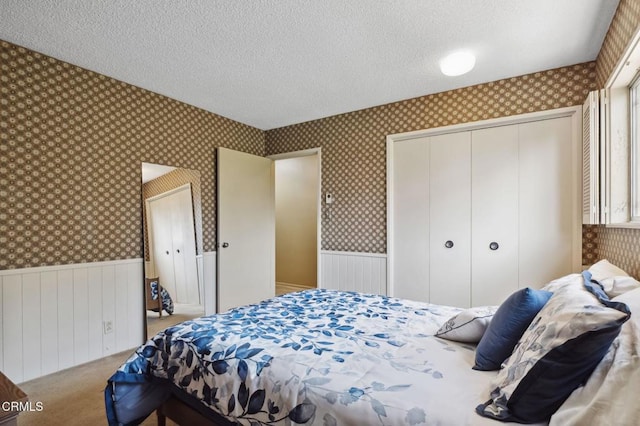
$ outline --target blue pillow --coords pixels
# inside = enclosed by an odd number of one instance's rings
[[[611,344],[620,332],[623,323],[627,321],[631,314],[628,306],[623,303],[610,301],[598,283],[591,280],[590,272],[585,272],[582,277],[578,276],[572,283],[557,290],[522,336],[519,344],[492,384],[491,399],[475,408],[478,414],[502,421],[532,423],[547,421],[577,387],[586,382],[594,369],[606,354]]]
[[[538,313],[552,296],[551,292],[526,288],[515,292],[511,295],[501,304],[484,334],[477,346],[475,360],[475,365],[472,369],[487,371],[500,369],[503,362],[510,356],[523,333]]]

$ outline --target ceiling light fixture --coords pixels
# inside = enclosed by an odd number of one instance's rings
[[[464,51],[456,52],[449,55],[440,61],[440,68],[443,74],[450,76],[458,76],[469,72],[474,67],[476,58],[472,53]]]

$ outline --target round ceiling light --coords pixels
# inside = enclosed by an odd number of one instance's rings
[[[475,66],[475,56],[469,52],[464,51],[460,52],[456,52],[449,55],[440,61],[440,68],[443,74],[450,76],[458,76],[469,72]]]

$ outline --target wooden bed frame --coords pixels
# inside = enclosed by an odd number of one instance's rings
[[[167,418],[182,426],[226,426],[226,424],[222,422],[217,422],[204,416],[196,410],[184,402],[172,395],[168,400],[161,405],[156,411],[158,426],[166,426],[166,420]]]

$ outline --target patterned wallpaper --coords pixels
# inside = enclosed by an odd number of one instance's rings
[[[640,1],[621,0],[597,61],[507,79],[413,99],[272,130],[265,132],[0,40],[0,269],[142,257],[141,162],[164,164],[200,171],[202,186],[202,235],[204,251],[215,250],[216,231],[215,204],[215,147],[222,146],[259,155],[322,147],[323,192],[332,191],[337,202],[322,209],[323,249],[386,253],[386,189],[385,136],[391,134],[581,104],[589,91],[603,85],[640,22]],[[588,264],[604,256],[638,276],[637,255],[640,250],[640,230],[583,227],[583,257]]]
[[[203,251],[215,251],[216,229],[214,154],[216,147],[222,146],[259,155],[264,155],[264,132],[260,130],[0,40],[0,269],[8,269],[59,264],[67,264],[142,257],[141,162],[147,162],[197,170],[201,173]]]
[[[146,205],[145,200],[152,197],[179,187],[188,183],[191,183],[191,191],[193,206],[195,241],[196,239],[196,254],[202,254],[203,241],[202,214],[202,193],[200,172],[196,170],[183,169],[181,168],[172,171],[148,182],[142,185],[142,198],[143,202],[142,207],[144,246],[144,257],[146,261],[150,261],[149,250],[149,244],[146,215]]]
[[[620,2],[604,40],[596,61],[596,81],[599,88],[603,88],[630,42],[635,33],[638,31],[640,23],[640,1],[636,0],[620,0]]]
[[[581,105],[589,92],[595,89],[595,63],[591,62],[498,81],[422,97],[267,131],[265,146],[268,155],[322,146],[322,192],[333,192],[335,202],[330,206],[322,205],[322,250],[386,253],[386,136],[392,134],[576,105]]]
[[[640,28],[640,0],[621,0],[604,41],[596,62],[597,83],[599,88],[603,88],[632,38]],[[640,229],[612,228],[600,226],[597,231],[597,250],[599,259],[605,258],[624,269],[636,278],[640,278]]]
[[[607,259],[640,280],[640,229],[613,228],[599,227],[598,234],[598,259]]]

